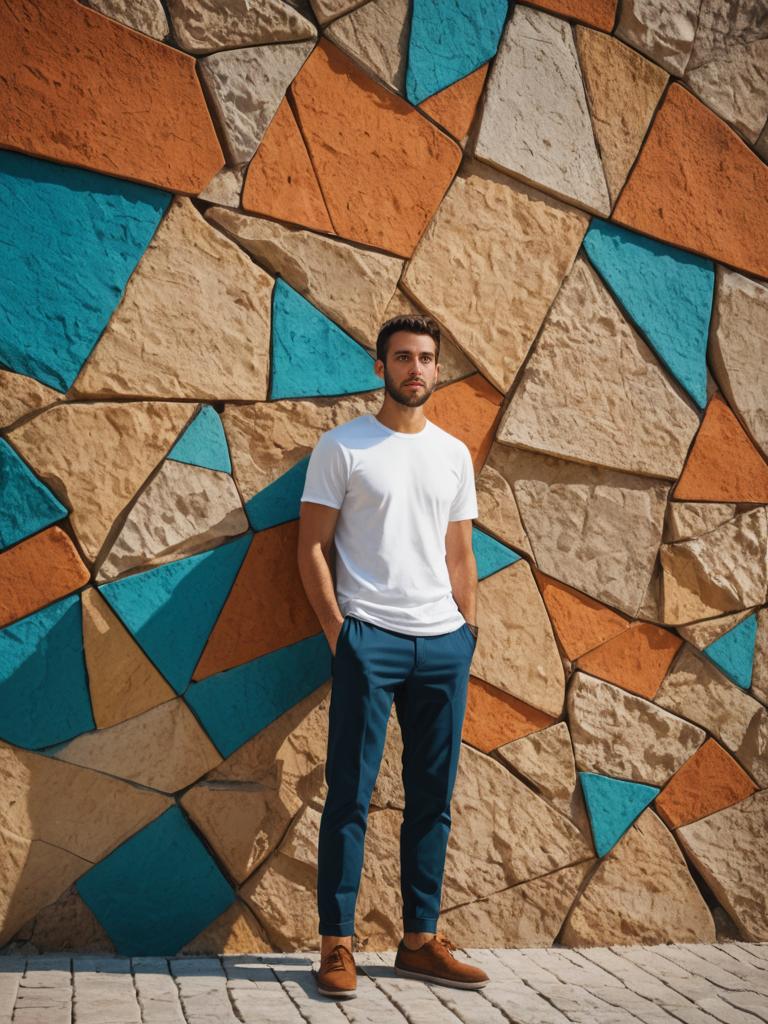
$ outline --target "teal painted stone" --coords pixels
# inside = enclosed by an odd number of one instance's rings
[[[220,417],[212,407],[206,405],[199,411],[168,454],[170,460],[231,474],[231,463],[227,441]]]
[[[0,290],[0,364],[16,372],[28,375],[63,393],[71,386],[121,299],[128,280],[144,252],[170,202],[171,194],[143,185],[7,151],[0,151],[0,251],[3,255],[2,286]]]
[[[497,50],[508,11],[508,0],[413,0],[409,42],[406,81],[406,97],[414,106],[463,78],[491,59]]]
[[[703,649],[703,653],[712,661],[739,687],[746,690],[751,687],[754,656],[758,622],[756,614],[752,614],[709,645]]]
[[[714,289],[714,266],[711,260],[686,252],[667,244],[635,233],[611,223],[593,218],[584,240],[584,248],[591,262],[612,293],[669,371],[700,408],[707,405],[706,355]]]
[[[225,602],[248,548],[252,536],[250,532],[233,541],[206,552],[176,561],[99,586],[99,591],[158,669],[179,694],[185,691],[213,626]]]
[[[330,650],[325,636],[321,633],[270,653],[245,664],[192,684],[185,694],[185,699],[222,755],[226,757],[327,680],[331,674]]]
[[[653,801],[660,791],[659,787],[608,777],[596,773],[578,772],[589,816],[596,852],[601,857],[608,853],[648,805]]]
[[[506,567],[513,564],[520,559],[519,555],[511,549],[477,528],[472,527],[472,545],[477,565],[478,579],[481,580]]]
[[[338,395],[373,390],[384,386],[373,370],[374,360],[363,348],[312,304],[278,277],[273,291],[272,312],[272,353],[270,398],[275,399]]]
[[[248,500],[245,504],[245,510],[250,524],[257,532],[298,518],[300,511],[300,500],[304,487],[309,456],[307,456]]]
[[[25,749],[37,750],[69,740],[80,734],[94,729],[83,648],[80,596],[75,593],[0,630],[0,738]]]
[[[119,955],[126,956],[173,956],[230,906],[236,897],[234,891],[178,806],[172,806],[116,849],[79,879],[75,888],[112,940]]]
[[[0,437],[0,551],[66,517],[69,511],[37,477],[7,441]]]

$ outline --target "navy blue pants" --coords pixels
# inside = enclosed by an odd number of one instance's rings
[[[325,776],[328,787],[319,833],[317,893],[320,935],[353,935],[355,908],[364,858],[364,846],[370,800],[379,770],[393,699],[403,741],[402,774],[406,804],[400,834],[400,871],[404,931],[435,932],[439,914],[446,852],[451,824],[450,803],[458,766],[470,666],[476,640],[466,624],[449,633],[432,636],[412,636],[385,629],[348,615],[342,626],[332,664],[332,680]]]

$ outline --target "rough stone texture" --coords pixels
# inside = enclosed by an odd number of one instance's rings
[[[0,554],[0,628],[22,618],[85,585],[89,579],[89,572],[68,535],[56,525],[24,540]]]
[[[425,408],[429,419],[464,442],[469,449],[476,471],[483,465],[493,442],[503,397],[492,385],[479,374],[473,375],[434,392]]]
[[[199,198],[209,202],[237,209],[240,205],[241,197],[246,170],[246,164],[236,167],[225,167],[214,176],[205,188],[199,194]]]
[[[619,635],[579,658],[578,665],[582,670],[649,700],[653,699],[682,643],[681,637],[650,623],[633,623]]]
[[[610,200],[593,133],[571,27],[567,22],[523,5],[516,5],[506,27],[489,78],[475,151],[477,157],[590,212],[606,215],[610,212]]]
[[[373,0],[331,23],[323,35],[352,57],[370,74],[398,93],[404,94],[408,49],[410,0]]]
[[[738,764],[715,740],[710,738],[696,752],[673,776],[655,801],[656,810],[668,826],[673,829],[693,822],[739,802],[754,793],[757,788],[754,783]]]
[[[765,602],[768,582],[768,520],[765,507],[761,507],[738,516],[701,537],[661,547],[660,554],[663,571],[664,605],[664,621],[670,623],[686,623],[752,607]]]
[[[302,136],[288,100],[283,98],[248,169],[242,193],[242,206],[247,211],[332,234],[333,228],[318,181]]]
[[[478,524],[504,543],[520,552],[532,555],[530,544],[524,530],[511,485],[495,468],[485,464],[476,480],[476,491],[479,513]]]
[[[533,6],[541,8],[569,19],[573,19],[609,33],[613,28],[618,4],[617,0],[536,0]]]
[[[692,502],[683,502],[671,501],[668,507],[663,541],[670,543],[694,538],[705,534],[725,523],[736,515],[736,503]]]
[[[659,0],[623,0],[615,33],[617,37],[647,56],[655,63],[678,77],[685,71],[693,46],[700,0],[675,0],[663,3]]]
[[[88,560],[95,560],[115,521],[143,483],[172,445],[196,408],[192,404],[147,402],[105,403],[67,403],[46,410],[9,432],[9,439],[35,471],[72,511],[70,520]]]
[[[765,884],[765,865],[768,859],[768,791],[762,791],[735,805],[679,829],[676,834],[684,849],[720,902],[737,925],[742,937],[748,941],[768,942],[768,888]]]
[[[461,142],[469,132],[484,87],[489,65],[485,64],[470,74],[425,100],[419,105],[419,109],[428,115],[455,138]]]
[[[563,708],[565,682],[562,664],[545,608],[527,563],[522,560],[480,582],[478,589],[478,619],[480,630],[472,667],[476,676],[550,715],[558,718]]]
[[[511,484],[526,532],[529,537],[539,570],[634,617],[643,599],[653,570],[660,539],[669,486],[666,482],[573,463],[495,444],[488,461]]]
[[[0,64],[5,68],[0,97],[5,114],[0,139],[3,147],[153,185],[176,192],[196,194],[223,164],[223,157],[196,73],[194,59],[70,0],[49,0],[43,8],[33,0],[20,0],[8,9],[0,46]]]
[[[503,744],[551,725],[553,718],[494,686],[471,677],[467,700],[462,739],[477,749],[487,753]]]
[[[324,25],[328,22],[343,15],[367,2],[367,0],[310,0],[313,11],[320,25]]]
[[[764,398],[768,390],[768,368],[764,359],[760,339],[768,336],[768,285],[755,281],[722,267],[718,267],[711,333],[710,356],[713,372],[718,384],[729,404],[745,424],[752,438],[768,458],[768,407]]]
[[[712,917],[688,870],[684,859],[674,839],[652,810],[647,808],[601,863],[586,887],[577,899],[560,936],[560,942],[569,947],[642,944],[714,942],[715,929]]]
[[[753,613],[753,609],[746,610],[728,615],[688,625],[677,627],[677,632],[696,648],[701,651]]]
[[[577,769],[662,787],[705,740],[705,733],[700,729],[641,698],[581,672],[577,672],[571,682],[568,695],[568,715]]]
[[[751,693],[764,704],[768,704],[768,609],[761,609],[758,613],[758,625],[756,641]]]
[[[81,595],[84,649],[94,721],[98,729],[104,729],[139,715],[173,698],[175,693],[133,639],[95,588],[87,587]]]
[[[149,567],[207,550],[230,538],[243,533],[249,528],[238,492],[230,475],[188,464],[166,460],[134,505],[99,569],[97,577],[98,582],[116,578],[139,566]]]
[[[468,947],[482,947],[526,948],[551,946],[557,937],[567,913],[583,882],[593,865],[593,861],[585,861],[522,884],[511,887],[491,896],[454,909],[442,910],[440,917],[441,927],[447,931],[453,942]]]
[[[261,0],[253,5],[237,0],[168,0],[174,39],[181,49],[193,54],[204,54],[231,48],[281,42],[315,39],[317,33],[315,26],[298,11],[282,0]]]
[[[628,472],[670,479],[678,478],[700,420],[693,406],[670,379],[643,340],[626,321],[604,285],[585,259],[579,258],[560,289],[499,428],[498,439],[502,442],[540,450],[550,454]]]
[[[206,218],[234,239],[272,274],[281,277],[346,331],[363,343],[374,344],[379,323],[384,319],[384,312],[395,291],[403,265],[402,261],[391,256],[362,249],[306,231],[298,230],[264,219],[219,208],[207,210]]]
[[[454,181],[404,273],[401,287],[448,329],[478,368],[501,391],[507,393],[563,280],[571,266],[588,225],[586,215],[476,163]],[[474,239],[471,248],[466,245],[467,237]]]
[[[575,39],[594,131],[611,200],[615,202],[641,146],[656,107],[669,77],[661,68],[612,36],[579,26],[575,30]]]
[[[78,737],[56,751],[55,758],[134,782],[146,787],[168,793],[174,793],[190,785],[221,762],[220,756],[185,703],[179,698],[162,704],[120,724]]]
[[[0,369],[0,429],[11,427],[22,417],[41,410],[61,400],[60,393],[42,384],[33,378],[6,370]]]
[[[605,606],[570,587],[536,570],[535,577],[560,644],[567,657],[572,661],[622,633],[629,626],[629,620]]]
[[[113,19],[153,38],[162,41],[169,33],[168,21],[161,0],[83,0],[88,6]]]
[[[567,723],[562,722],[508,743],[498,749],[498,755],[529,783],[539,795],[548,801],[558,810],[575,823],[587,838],[591,835],[580,785],[577,776],[572,745]]]
[[[113,943],[92,912],[79,895],[75,886],[70,886],[52,903],[42,909],[28,925],[28,942],[37,953],[72,951],[79,953],[98,953],[114,955],[115,949]]]
[[[312,51],[313,42],[301,41],[225,50],[199,59],[198,66],[220,126],[229,164],[236,165],[249,161],[256,151],[290,84]]]
[[[752,442],[734,414],[718,395],[713,395],[708,404],[706,413],[673,495],[678,500],[757,502],[768,502],[768,465]]]
[[[207,955],[211,956],[266,953],[273,951],[262,927],[254,915],[243,902],[237,901],[197,936],[185,945],[178,953],[182,956],[196,956]]]
[[[768,713],[762,705],[727,679],[712,662],[686,646],[654,699],[657,704],[696,723],[709,732],[733,754],[736,759],[761,787],[768,787]]]
[[[200,216],[189,199],[176,198],[126,288],[124,298],[74,384],[73,394],[91,397],[120,395],[255,400],[267,398],[272,278]]]
[[[461,149],[404,100],[373,81],[337,48],[324,40],[319,43],[291,87],[300,125],[321,185],[334,228],[339,235],[409,258],[449,185],[461,160]]]
[[[768,252],[760,240],[768,233],[768,167],[723,122],[680,85],[673,83],[667,92],[636,163],[612,214],[620,224],[759,276],[768,276]]]

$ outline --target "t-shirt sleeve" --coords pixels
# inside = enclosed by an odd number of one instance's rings
[[[478,518],[478,512],[475,483],[474,469],[469,451],[466,446],[462,444],[462,470],[458,489],[449,512],[449,521],[457,521]]]
[[[348,473],[344,450],[335,439],[322,435],[311,454],[308,464],[304,488],[300,500],[321,504],[337,509],[341,508],[346,493]]]

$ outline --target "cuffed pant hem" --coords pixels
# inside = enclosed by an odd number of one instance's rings
[[[403,927],[405,932],[436,932],[437,928],[437,918],[403,918]]]
[[[348,936],[354,935],[354,921],[348,921],[346,922],[334,923],[320,922],[319,931],[319,935]]]

